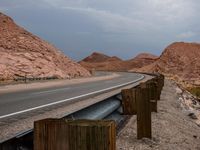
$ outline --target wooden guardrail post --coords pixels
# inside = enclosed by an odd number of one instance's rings
[[[96,121],[88,120],[66,120],[66,121],[62,119],[44,119],[46,120],[36,121],[34,124],[34,150],[116,150],[116,125],[115,121],[103,120]]]
[[[34,150],[69,150],[69,143],[68,134],[66,133],[70,132],[68,130],[68,126],[67,126],[65,121],[64,120],[56,119],[45,119],[43,120],[42,120],[34,122]]]
[[[150,101],[151,112],[157,112],[157,102],[158,98],[157,93],[157,83],[152,80],[148,81],[147,84],[149,93],[149,97]]]
[[[156,78],[158,83],[158,88],[161,95],[161,92],[164,85],[164,75],[160,74],[159,75],[158,74]]]
[[[142,83],[137,89],[136,95],[137,97],[137,103],[136,101],[137,107],[137,138],[140,139],[146,137],[146,138],[150,138],[152,137],[151,128],[151,116],[150,101],[148,91],[149,90],[146,84],[147,83]]]
[[[156,94],[156,99],[159,100],[160,100],[161,90],[162,92],[160,81],[158,77],[157,75],[157,77],[152,79],[151,81],[155,83],[155,86],[156,90],[155,88],[156,92],[155,91]]]
[[[69,136],[70,136],[69,140],[69,144],[70,150],[116,150],[116,126],[115,121],[102,120],[100,121],[82,120],[78,120],[76,121],[70,121],[68,122],[69,128]]]
[[[122,102],[123,114],[126,115],[135,115],[137,114],[136,105],[136,89],[134,88],[132,89],[126,89],[122,90]]]
[[[164,82],[165,78],[163,74],[161,74],[162,84],[162,88],[164,86]]]

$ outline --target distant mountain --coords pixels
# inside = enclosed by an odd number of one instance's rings
[[[53,76],[59,78],[68,78],[80,76],[89,76],[90,74],[88,71],[77,63],[73,61],[62,53],[56,48],[52,45],[29,32],[15,24],[13,20],[9,17],[0,12],[0,79],[3,80],[13,80],[13,79],[26,76],[31,78],[40,77],[51,77]]]
[[[82,61],[87,62],[101,62],[105,61],[110,58],[110,57],[104,54],[96,52],[93,53],[89,56],[83,59]]]
[[[95,52],[93,53],[89,56],[85,58],[81,61],[79,62],[81,65],[89,70],[94,70],[92,69],[99,70],[110,71],[125,70],[124,67],[124,62],[119,58],[115,56],[111,57],[104,54],[98,53],[99,52]]]
[[[152,54],[146,53],[141,53],[139,54],[135,57],[132,59],[125,61],[129,64],[129,68],[132,69],[137,69],[153,63],[154,62],[158,59],[158,56]]]
[[[158,57],[154,55],[146,53],[142,53],[137,56],[134,58],[129,60],[125,60],[125,61],[115,56],[113,56],[111,57],[104,54],[99,53],[95,52],[81,61],[79,63],[86,68],[90,70],[94,69],[96,70],[100,70],[117,71],[128,71],[129,69],[136,68],[140,68],[155,61]]]
[[[156,62],[150,65],[144,67],[138,70],[138,71],[151,72],[160,72],[166,75],[167,76],[172,78],[176,80],[185,85],[195,85],[200,86],[200,44],[196,43],[191,43],[177,42],[168,46],[163,52],[159,58]]]

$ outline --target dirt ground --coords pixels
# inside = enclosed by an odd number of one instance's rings
[[[158,103],[158,113],[152,113],[152,139],[147,139],[137,140],[137,135],[136,116],[133,116],[126,125],[120,132],[117,139],[117,150],[200,150],[200,126],[196,122],[197,118],[190,114],[190,110],[185,109],[180,98],[180,90],[177,90],[177,85],[173,82],[165,79],[165,85],[162,92],[161,99]]]

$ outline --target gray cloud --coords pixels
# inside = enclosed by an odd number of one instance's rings
[[[162,52],[163,48],[172,42],[181,40],[199,42],[200,39],[198,26],[200,25],[198,11],[200,7],[197,0],[145,0],[74,0],[14,0],[10,1],[2,0],[0,10],[14,18],[16,22],[36,34],[53,43],[68,55],[75,59],[80,59],[95,50],[112,55],[117,55],[127,59],[135,55],[141,51],[151,52],[159,55]]]
[[[181,39],[185,39],[190,38],[196,35],[194,34],[196,33],[189,31],[187,32],[181,33],[177,35],[177,38]]]

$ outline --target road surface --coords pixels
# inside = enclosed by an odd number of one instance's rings
[[[0,95],[0,119],[4,118],[9,117],[30,111],[40,109],[57,104],[83,97],[92,95],[93,94],[98,94],[99,92],[103,92],[107,90],[115,88],[129,84],[135,81],[135,82],[142,79],[143,75],[138,74],[134,73],[120,73],[119,72],[120,76],[110,80],[97,81],[93,82],[70,85],[69,85],[58,87],[45,88],[41,89],[37,89],[26,91],[15,92],[7,94],[4,94]]]

